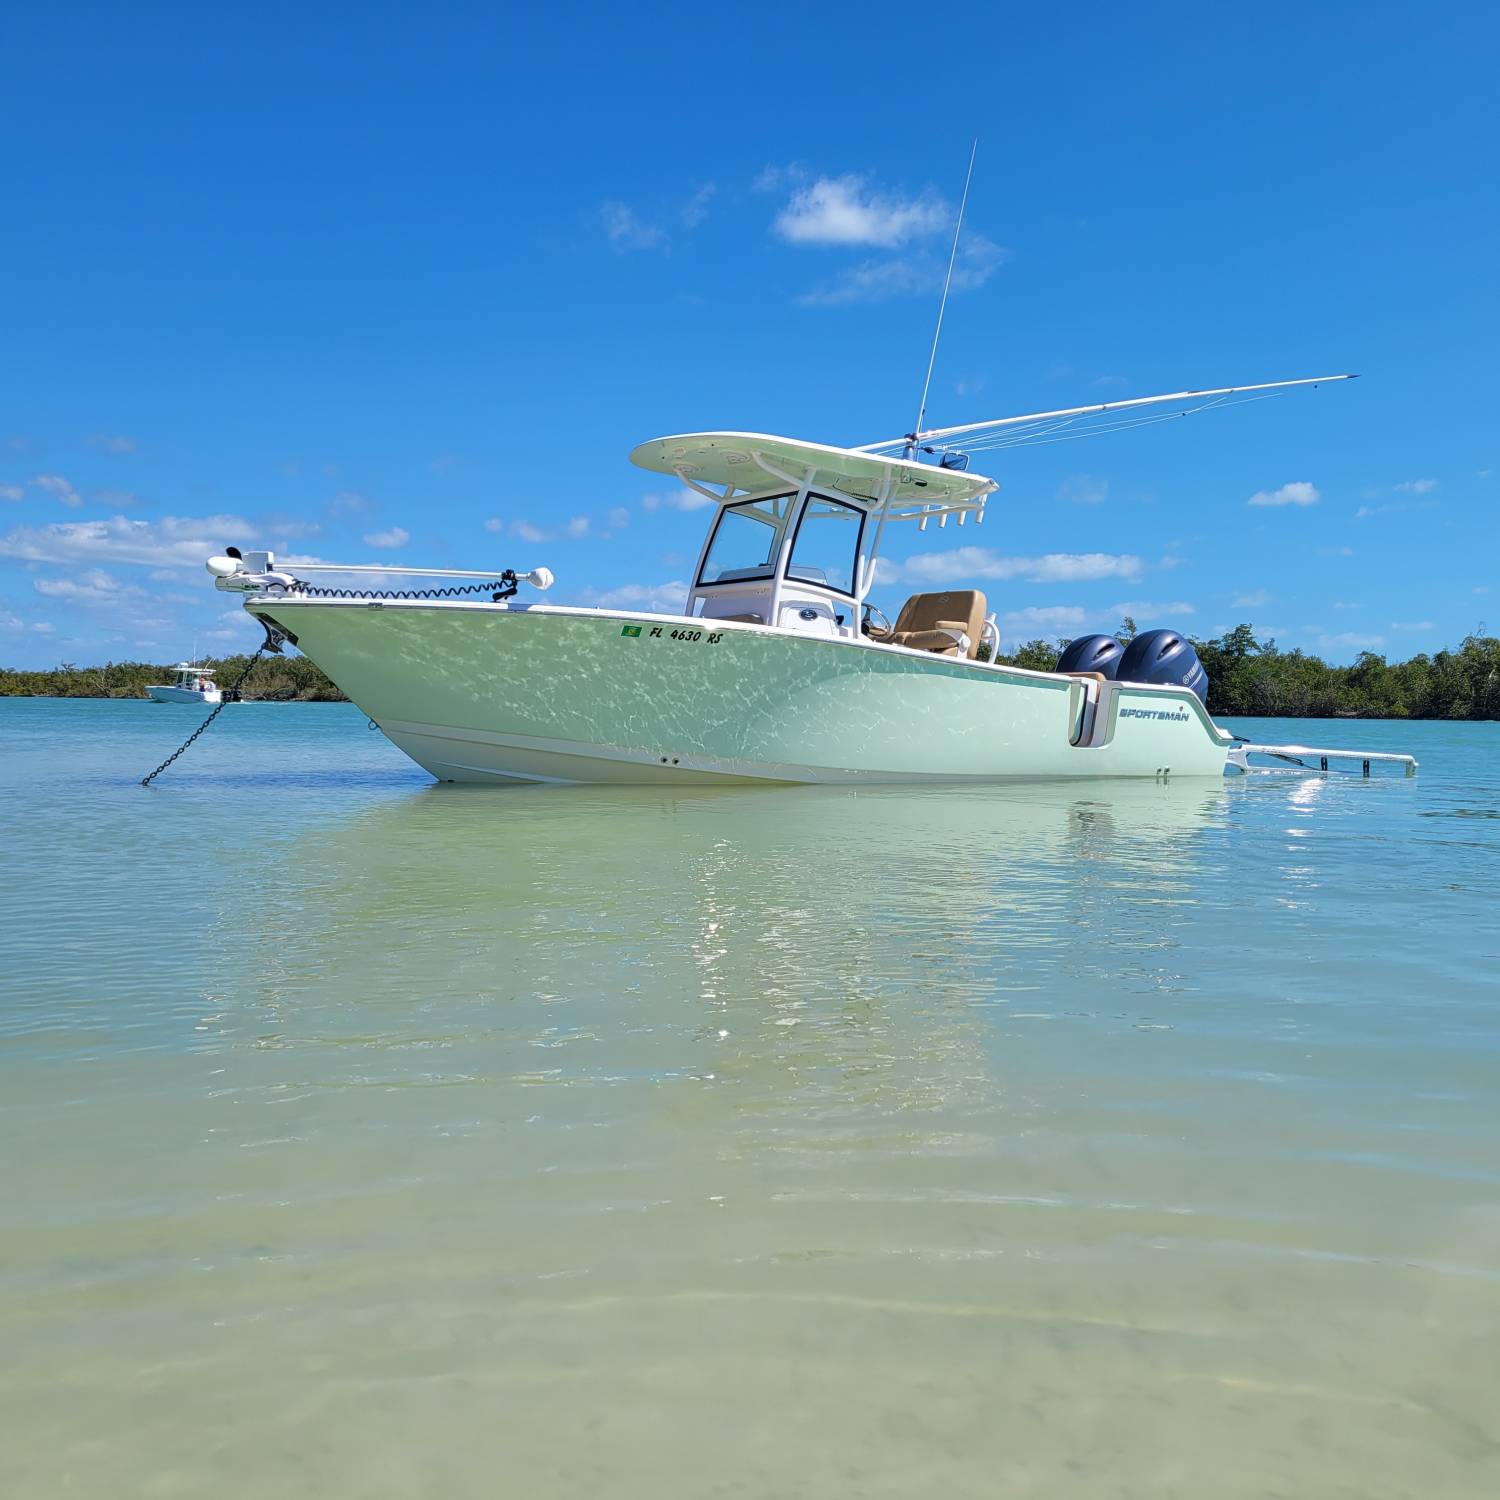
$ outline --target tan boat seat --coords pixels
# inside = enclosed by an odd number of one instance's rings
[[[977,656],[986,610],[985,594],[976,590],[961,590],[912,595],[903,606],[888,638],[892,643],[939,654],[955,656],[959,654],[958,633],[968,637],[967,656],[972,659]]]

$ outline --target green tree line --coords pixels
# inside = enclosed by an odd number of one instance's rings
[[[1334,666],[1302,650],[1282,651],[1273,640],[1256,641],[1252,625],[1242,624],[1218,638],[1191,640],[1209,677],[1208,708],[1212,714],[1240,716],[1349,717],[1478,720],[1500,720],[1500,637],[1470,635],[1456,649],[1420,654],[1404,662],[1388,662],[1384,656],[1367,650],[1348,666]],[[999,660],[1031,669],[1053,670],[1066,643],[1032,640]],[[1126,640],[1136,632],[1128,619],[1118,634]]]
[[[1218,638],[1192,640],[1209,678],[1208,708],[1212,713],[1238,716],[1347,717],[1500,720],[1500,638],[1470,635],[1456,648],[1392,663],[1374,652],[1363,652],[1351,666],[1333,666],[1302,650],[1282,651],[1273,640],[1256,641],[1252,625],[1242,624]],[[171,682],[172,667],[131,661],[90,667],[67,664],[45,671],[0,670],[0,696],[141,698],[148,683]],[[241,691],[246,698],[276,701],[343,701],[343,694],[311,661],[298,655],[259,660]],[[1036,639],[999,658],[1003,662],[1037,670],[1054,670],[1065,642]],[[247,665],[247,655],[209,659],[220,685],[230,686]],[[1119,634],[1125,639],[1135,632],[1128,620]]]
[[[0,696],[45,696],[101,698],[143,698],[147,684],[169,684],[175,679],[173,666],[136,662],[112,662],[99,666],[61,665],[50,670],[32,671],[0,669]],[[265,656],[257,663],[240,690],[242,698],[269,701],[344,701],[344,695],[310,660],[301,656]],[[248,655],[207,658],[202,664],[214,668],[216,681],[227,690],[247,667]]]

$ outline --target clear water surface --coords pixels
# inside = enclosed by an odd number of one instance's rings
[[[675,792],[435,787],[345,705],[237,706],[150,792],[134,784],[197,719],[197,711],[129,702],[0,701],[0,1217],[0,1492],[7,1496],[880,1497],[1491,1497],[1500,1492],[1500,768],[1500,725],[1253,723],[1254,733],[1415,751],[1417,779],[1263,776],[1216,785]]]

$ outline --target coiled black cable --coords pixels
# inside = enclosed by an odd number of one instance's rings
[[[495,603],[512,596],[517,592],[517,581],[514,573],[508,569],[499,579],[487,582],[401,591],[322,587],[299,582],[299,592],[306,596],[336,599],[351,599],[434,600],[489,593]]]

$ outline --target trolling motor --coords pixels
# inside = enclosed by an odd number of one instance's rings
[[[274,554],[269,551],[253,551],[247,556],[236,547],[230,546],[224,555],[212,556],[206,563],[207,570],[215,579],[216,588],[226,591],[247,593],[267,591],[276,588],[290,590],[296,587],[297,581],[291,574],[274,571]]]

